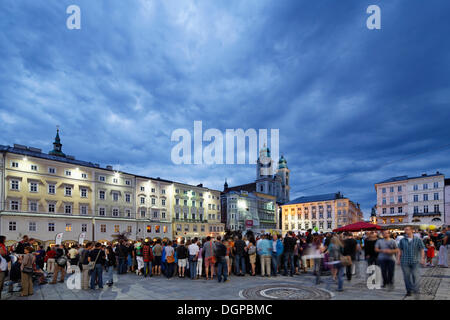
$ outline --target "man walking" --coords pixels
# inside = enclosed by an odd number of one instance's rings
[[[355,263],[357,250],[357,242],[353,237],[352,232],[351,234],[350,232],[345,234],[346,238],[344,241],[344,256],[350,256],[351,258],[352,264],[348,266],[346,266],[346,273],[348,281],[351,281],[352,277],[352,274],[355,273],[356,269]]]
[[[425,265],[424,245],[422,240],[414,236],[413,231],[411,227],[406,227],[404,231],[405,231],[405,237],[400,241],[399,246],[399,253],[397,261],[401,266],[403,272],[405,285],[407,291],[406,296],[410,296],[413,294],[419,294],[418,282],[419,284],[419,263]]]
[[[89,254],[90,252],[93,248],[93,244],[92,242],[88,242],[85,249],[81,252],[80,256],[81,274],[81,284],[82,290],[88,290],[89,288]]]
[[[380,266],[383,279],[383,283],[382,287],[388,287],[389,290],[392,290],[394,285],[393,281],[394,277],[395,261],[395,255],[398,251],[396,241],[390,238],[390,232],[387,230],[383,230],[383,239],[377,240],[375,246],[374,250],[378,253],[378,257],[377,261],[379,266]]]
[[[293,237],[293,232],[291,231],[290,230],[284,240],[284,276],[288,275],[288,262],[290,265],[290,274],[289,274],[292,278],[295,272],[294,259],[294,251],[296,243],[296,241]]]

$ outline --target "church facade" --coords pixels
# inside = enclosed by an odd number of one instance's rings
[[[256,163],[256,178],[254,182],[247,184],[230,187],[225,180],[224,189],[221,195],[222,221],[228,230],[235,231],[242,231],[251,230],[258,233],[272,233],[281,229],[281,205],[289,202],[290,192],[290,171],[288,168],[286,159],[282,155],[278,161],[278,164],[274,163],[269,148],[264,147],[260,150],[258,159]]]

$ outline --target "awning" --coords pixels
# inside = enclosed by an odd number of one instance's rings
[[[380,230],[381,228],[379,225],[365,222],[358,222],[356,223],[344,226],[340,228],[334,229],[333,232],[353,232],[371,230]]]

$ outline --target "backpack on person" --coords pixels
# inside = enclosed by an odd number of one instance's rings
[[[59,257],[56,261],[57,265],[61,267],[65,267],[67,263],[68,260],[66,256],[62,255],[64,256]]]
[[[252,255],[256,253],[256,247],[257,246],[253,245],[248,249],[248,255]]]

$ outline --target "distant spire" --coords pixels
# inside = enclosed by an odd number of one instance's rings
[[[65,157],[65,155],[62,151],[62,145],[60,141],[59,132],[59,125],[56,126],[57,130],[57,131],[54,142],[53,143],[54,147],[52,151],[49,152],[50,155],[53,155]]]
[[[229,188],[228,187],[227,179],[225,179],[224,187],[224,191]]]

